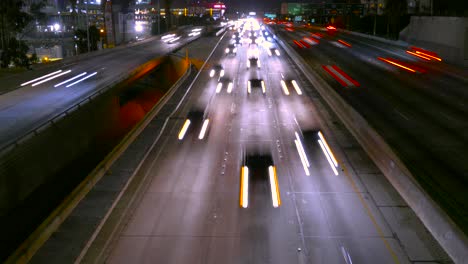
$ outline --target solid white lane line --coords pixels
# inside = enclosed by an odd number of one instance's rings
[[[76,79],[82,76],[87,74],[87,72],[84,72],[80,74],[69,79],[62,82],[58,84],[54,85],[54,87],[57,87],[64,84]]]
[[[48,77],[59,73],[63,71],[62,70],[58,70],[58,71],[53,72],[40,77],[34,79],[27,82],[21,84],[21,86],[24,86],[30,84]]]
[[[52,76],[48,78],[32,84],[33,87],[46,82],[61,76],[67,74],[71,72],[71,70],[67,70],[67,71],[59,73],[59,74]]]

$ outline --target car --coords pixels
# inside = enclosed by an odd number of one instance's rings
[[[233,88],[233,82],[231,79],[224,77],[219,79],[216,89],[216,93],[218,94],[223,90],[221,89],[225,88],[227,93],[229,94],[232,92]]]
[[[223,66],[219,64],[217,64],[211,69],[209,74],[210,78],[212,78],[216,76],[217,76],[219,80],[219,78],[223,77],[225,72]]]
[[[247,68],[258,67],[256,68],[261,68],[261,64],[259,58],[258,58],[252,57],[254,58],[248,58],[247,63]]]
[[[249,196],[254,196],[259,194],[253,193],[249,194],[249,190],[257,190],[266,188],[270,189],[272,202],[273,207],[278,208],[281,204],[279,186],[277,178],[276,167],[272,156],[270,147],[267,145],[254,143],[250,143],[247,145],[242,146],[241,155],[240,182],[240,206],[246,209],[249,205]],[[257,186],[261,188],[250,188],[249,186]]]
[[[204,111],[200,109],[194,109],[190,110],[179,132],[178,137],[179,141],[183,140],[187,134],[196,133],[198,138],[196,139],[201,140],[205,139],[208,133],[210,119],[208,118],[208,114]]]
[[[234,44],[229,44],[227,48],[225,49],[225,53],[229,55],[236,55],[237,49]]]
[[[267,49],[267,52],[269,56],[280,56],[280,52],[278,48],[274,47],[269,47],[271,48]]]
[[[290,95],[290,90],[294,90],[298,95],[302,95],[303,93],[296,80],[292,79],[282,79],[280,82],[283,92],[286,95]],[[289,85],[289,89],[288,87]]]
[[[326,28],[327,32],[329,35],[333,35],[336,34],[337,30],[337,28],[335,26],[331,25],[327,25]]]
[[[252,94],[252,90],[255,89],[261,89],[263,95],[266,94],[266,87],[265,82],[261,79],[250,79],[247,84],[247,92],[248,94]]]

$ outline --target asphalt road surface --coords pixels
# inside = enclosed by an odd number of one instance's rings
[[[0,96],[0,149],[18,139],[23,135],[35,129],[83,100],[98,91],[126,76],[139,66],[151,60],[163,56],[197,37],[195,36],[189,37],[185,36],[173,43],[168,43],[156,39],[126,48],[117,48],[111,51],[102,53],[97,52],[90,56],[78,62],[74,62],[62,67],[49,67],[45,70],[24,74],[13,80],[9,79],[6,84],[17,89]]]
[[[330,33],[319,28],[287,30],[282,27],[276,27],[280,37],[297,50],[312,68],[318,73],[355,109],[374,127],[402,160],[426,191],[452,218],[463,231],[468,233],[468,196],[465,190],[468,185],[468,89],[468,69],[454,66],[441,61],[424,59],[407,53],[404,48],[344,33]],[[345,87],[322,67],[337,66],[359,84]],[[394,64],[381,61],[378,57],[388,59],[414,70],[414,72],[398,67]],[[297,45],[293,41],[305,40],[316,40],[309,47]]]
[[[224,51],[230,41],[231,31],[222,40],[195,82],[181,106],[170,119],[162,136],[146,159],[138,173],[143,179],[139,188],[129,188],[123,199],[115,204],[115,209],[130,208],[120,220],[104,222],[100,232],[96,231],[96,240],[90,244],[90,252],[81,260],[111,263],[379,263],[451,262],[425,228],[338,120],[322,102],[312,86],[299,76],[293,62],[280,50],[280,56],[269,57],[263,43],[258,46],[261,68],[247,68],[248,49],[253,47],[246,44],[238,47],[236,55],[225,55]],[[233,83],[232,93],[228,93],[226,83],[219,90],[217,78],[209,76],[211,67],[221,64],[225,72],[222,82]],[[318,135],[319,130],[337,161],[336,167],[323,141]],[[201,141],[200,133],[205,119],[209,120],[207,132]],[[192,121],[182,138],[181,131],[188,116]],[[258,80],[251,83],[251,94],[248,93],[248,80]],[[282,86],[281,80],[285,81],[289,96]],[[260,79],[264,81],[265,91],[263,95]],[[107,234],[116,234],[106,239]],[[293,79],[299,89],[294,88]]]

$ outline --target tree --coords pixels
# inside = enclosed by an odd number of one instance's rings
[[[12,62],[17,66],[29,67],[30,63],[28,57],[26,56],[28,48],[25,42],[16,38],[18,34],[22,32],[25,27],[31,22],[32,16],[22,11],[21,10],[23,4],[23,0],[0,0],[0,47],[2,50],[2,54],[0,58],[0,67],[4,68],[9,66]]]
[[[0,0],[0,46],[2,50],[8,49],[7,48],[11,38],[15,38],[17,33],[19,33],[29,24],[32,19],[30,15],[26,13],[21,11],[23,0]]]
[[[387,31],[390,38],[398,39],[399,30],[399,26],[400,20],[406,13],[407,9],[407,0],[386,0],[385,7],[385,13],[387,14],[388,18]]]

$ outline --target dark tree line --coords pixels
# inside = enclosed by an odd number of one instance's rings
[[[23,4],[23,0],[0,0],[0,47],[1,51],[0,62],[0,67],[4,68],[8,67],[13,62],[16,66],[29,67],[30,61],[26,56],[28,49],[27,44],[22,40],[17,39],[17,35],[22,32],[25,27],[33,20],[33,16],[25,12],[21,11]]]

